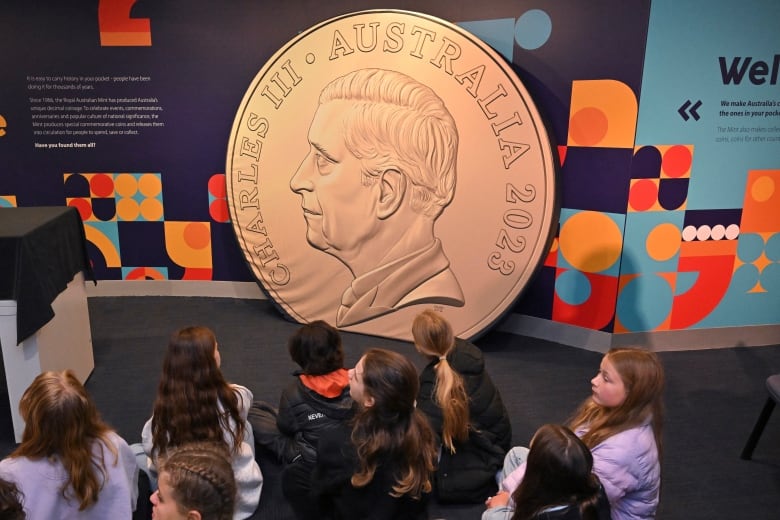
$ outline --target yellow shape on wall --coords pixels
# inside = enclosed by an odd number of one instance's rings
[[[181,267],[190,268],[212,268],[212,257],[210,227],[209,222],[178,222],[164,221],[166,251],[171,260]]]
[[[572,89],[567,146],[622,148],[633,148],[638,110],[638,103],[632,90],[624,83],[614,80],[581,80],[572,82]]]

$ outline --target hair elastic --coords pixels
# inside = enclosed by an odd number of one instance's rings
[[[446,355],[442,355],[438,357],[440,361],[446,360]]]

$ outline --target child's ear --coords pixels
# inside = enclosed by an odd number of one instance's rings
[[[202,520],[202,518],[201,513],[195,510],[189,510],[187,514],[187,520]]]

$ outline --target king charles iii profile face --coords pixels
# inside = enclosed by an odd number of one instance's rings
[[[456,306],[464,305],[463,293],[434,230],[434,222],[452,199],[455,191],[458,135],[454,120],[439,97],[430,88],[399,72],[380,69],[361,69],[336,79],[324,87],[308,133],[309,151],[290,181],[290,189],[299,195],[307,227],[306,238],[311,246],[335,257],[349,269],[355,279],[344,292],[336,323],[343,326],[362,322],[414,303],[438,303]]]

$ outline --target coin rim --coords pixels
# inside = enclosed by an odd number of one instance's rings
[[[533,252],[529,256],[529,262],[505,296],[498,301],[493,310],[483,315],[481,319],[469,325],[457,335],[469,339],[476,339],[494,327],[496,323],[510,313],[544,266],[545,255],[549,251],[554,240],[560,216],[560,169],[559,158],[555,151],[556,146],[546,118],[542,114],[519,74],[513,68],[514,63],[509,61],[477,36],[456,24],[430,14],[400,9],[368,9],[341,14],[319,22],[302,31],[289,40],[269,57],[253,78],[243,96],[232,125],[228,141],[225,179],[227,199],[233,233],[240,248],[242,256],[252,276],[263,292],[283,314],[299,323],[308,323],[307,319],[294,310],[283,298],[277,298],[277,292],[268,287],[262,275],[256,274],[254,258],[248,250],[237,216],[236,206],[229,181],[232,177],[236,140],[248,106],[265,76],[289,50],[311,34],[343,19],[374,14],[397,14],[414,18],[422,18],[456,32],[474,45],[499,68],[512,84],[534,124],[535,134],[540,146],[540,154],[545,173],[542,178],[548,185],[544,192],[544,207],[547,211],[541,211],[542,221]],[[402,338],[373,334],[380,337]],[[350,330],[350,326],[341,330]]]

